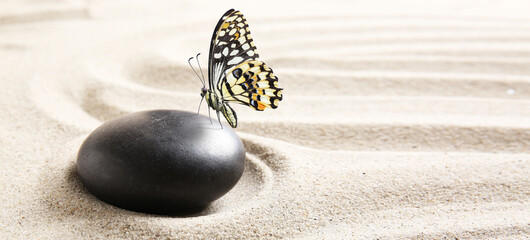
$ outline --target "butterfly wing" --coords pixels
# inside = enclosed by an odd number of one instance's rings
[[[242,13],[233,9],[226,11],[217,24],[214,31],[211,42],[209,56],[209,86],[211,90],[219,90],[218,86],[223,79],[227,71],[245,61],[257,59],[259,57],[251,37],[247,22]]]
[[[268,107],[275,109],[282,99],[282,89],[278,87],[278,79],[273,73],[272,69],[267,66],[262,62],[258,60],[252,60],[241,63],[229,71],[223,81],[219,88],[224,101],[233,102],[250,106],[256,110],[261,111]]]
[[[259,57],[252,39],[246,19],[241,12],[231,9],[226,12],[218,22],[213,34],[210,47],[208,71],[209,77],[209,87],[223,102],[221,110],[223,114],[232,127],[237,127],[237,117],[234,110],[227,103],[232,102],[250,106],[259,111],[263,111],[266,107],[276,108],[282,99],[282,89],[277,86],[278,78],[274,76],[273,71],[262,62],[258,60]]]

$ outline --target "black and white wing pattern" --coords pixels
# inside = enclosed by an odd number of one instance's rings
[[[278,87],[278,79],[273,73],[272,69],[267,66],[264,62],[258,60],[259,56],[250,34],[249,27],[245,18],[241,12],[231,9],[225,13],[219,21],[214,31],[210,47],[208,70],[209,76],[209,85],[210,89],[220,96],[224,104],[228,105],[228,102],[234,102],[252,107],[256,110],[263,111],[266,107],[276,108],[282,99],[282,89]]]

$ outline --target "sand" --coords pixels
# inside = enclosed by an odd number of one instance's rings
[[[189,1],[2,1],[0,8],[0,239],[279,239],[529,239],[530,235],[530,19],[528,1],[316,1],[250,1],[209,3]],[[84,138],[104,121],[123,114],[150,109],[173,109],[196,111],[201,84],[187,65],[187,59],[201,51],[206,57],[212,30],[219,17],[230,8],[240,9],[247,18],[261,57],[274,71],[284,89],[284,99],[277,110],[258,112],[243,106],[235,106],[240,121],[236,131],[243,141],[248,154],[245,173],[236,187],[197,216],[175,217],[137,213],[117,208],[100,201],[84,189],[75,171],[76,154]]]

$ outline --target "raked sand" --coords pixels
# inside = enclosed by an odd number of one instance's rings
[[[2,1],[0,9],[0,239],[163,239],[167,238],[244,239],[529,239],[530,232],[530,1],[249,1],[212,3],[191,1],[53,1]],[[104,121],[123,114],[150,109],[173,109],[196,111],[201,84],[187,65],[187,59],[201,51],[206,57],[212,31],[220,16],[230,8],[236,8],[245,14],[261,58],[273,69],[284,89],[284,99],[277,110],[258,112],[243,106],[235,106],[240,122],[236,131],[246,146],[247,160],[245,173],[236,187],[197,216],[175,217],[143,214],[120,209],[100,201],[84,189],[75,171],[76,154],[84,138]]]

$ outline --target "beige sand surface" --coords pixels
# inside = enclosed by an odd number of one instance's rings
[[[0,1],[0,239],[115,239],[212,238],[367,239],[530,239],[530,2],[526,1],[329,1],[251,1],[207,3],[192,1],[26,1]],[[219,17],[229,8],[239,9],[246,15],[261,58],[274,69],[284,90],[284,99],[275,111],[257,112],[243,106],[235,106],[241,123],[237,130],[248,152],[246,171],[238,186],[197,217],[170,217],[136,213],[120,209],[99,201],[84,189],[75,172],[76,154],[83,139],[105,120],[122,114],[149,109],[177,109],[195,111],[199,102],[200,84],[187,65],[187,59],[200,51],[206,57],[212,30]]]

